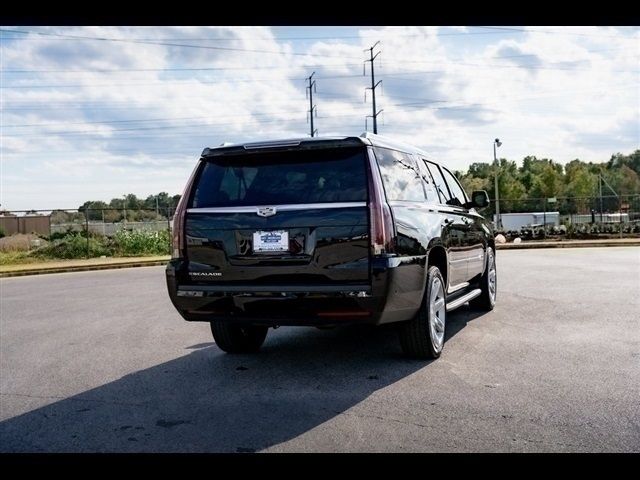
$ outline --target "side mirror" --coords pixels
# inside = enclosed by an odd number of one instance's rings
[[[471,196],[471,200],[469,203],[471,207],[480,208],[484,208],[488,206],[490,202],[489,197],[486,191],[482,190],[473,191]]]

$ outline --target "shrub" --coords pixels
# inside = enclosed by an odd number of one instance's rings
[[[0,228],[0,238],[2,238],[6,236],[5,230],[1,227]]]
[[[70,233],[46,246],[39,249],[34,252],[35,256],[47,258],[55,258],[70,259],[87,257],[87,241],[86,237],[78,233]],[[94,257],[111,254],[104,238],[95,238],[89,237],[89,257]]]
[[[69,226],[67,226],[65,230],[66,231],[59,231],[51,233],[48,238],[49,241],[53,241],[62,239],[69,235],[73,235],[74,231],[73,227]]]
[[[164,255],[169,253],[169,233],[167,230],[161,231],[135,231],[119,230],[113,238],[113,249],[115,254],[125,256],[148,255],[154,254],[157,255]]]

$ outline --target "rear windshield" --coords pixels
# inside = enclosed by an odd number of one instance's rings
[[[199,177],[190,207],[216,207],[341,202],[366,201],[367,197],[365,162],[365,149],[353,149],[324,149],[312,151],[298,151],[271,153],[259,153],[233,157],[208,159]]]

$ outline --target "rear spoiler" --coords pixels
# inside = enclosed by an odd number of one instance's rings
[[[205,148],[201,155],[204,159],[214,157],[241,155],[270,152],[297,150],[310,150],[349,147],[361,147],[366,145],[362,138],[356,137],[345,137],[347,138],[322,140],[291,140],[251,143],[229,147]]]

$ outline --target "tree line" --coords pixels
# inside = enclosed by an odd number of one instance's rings
[[[608,162],[596,163],[574,159],[563,166],[551,159],[526,156],[519,167],[515,161],[500,158],[498,162],[498,190],[502,212],[539,210],[545,199],[556,197],[561,200],[553,207],[564,213],[575,213],[580,210],[593,208],[598,211],[600,203],[600,187],[599,174],[603,178],[601,195],[613,197],[603,200],[605,210],[617,210],[619,201],[609,187],[613,189],[618,196],[640,196],[640,149],[628,155],[620,153],[613,154]],[[476,162],[470,165],[466,173],[458,171],[454,172],[468,193],[474,190],[486,190],[491,198],[495,198],[494,178],[497,167],[491,163]],[[640,199],[632,199],[635,203],[640,203]]]
[[[608,162],[596,163],[574,159],[563,166],[551,159],[525,156],[520,167],[515,161],[502,158],[498,161],[498,186],[502,212],[511,212],[540,210],[546,199],[554,197],[561,200],[551,208],[558,209],[563,213],[583,213],[584,209],[599,208],[599,174],[608,185],[603,187],[603,196],[611,196],[602,201],[604,211],[617,211],[620,203],[608,186],[619,196],[626,197],[631,196],[631,210],[640,212],[640,148],[628,155],[617,153],[612,155]],[[106,202],[98,200],[85,201],[76,212],[57,210],[52,211],[52,223],[59,223],[84,221],[86,210],[91,221],[119,222],[126,217],[126,221],[146,221],[167,219],[167,214],[172,215],[181,195],[170,195],[165,191],[142,199],[131,193]],[[491,198],[495,198],[494,178],[496,167],[493,163],[477,162],[471,164],[466,172],[454,171],[468,194],[475,190],[486,190]],[[493,213],[494,202],[482,213],[487,214]]]
[[[165,220],[172,215],[182,195],[177,194],[172,196],[165,191],[154,195],[150,195],[143,199],[131,193],[121,197],[113,198],[108,202],[97,200],[86,201],[78,208],[77,212],[60,210],[52,211],[51,220],[54,224],[59,223],[82,222],[87,214],[90,221],[103,221],[109,223],[120,222],[125,219],[130,222],[141,221]]]

